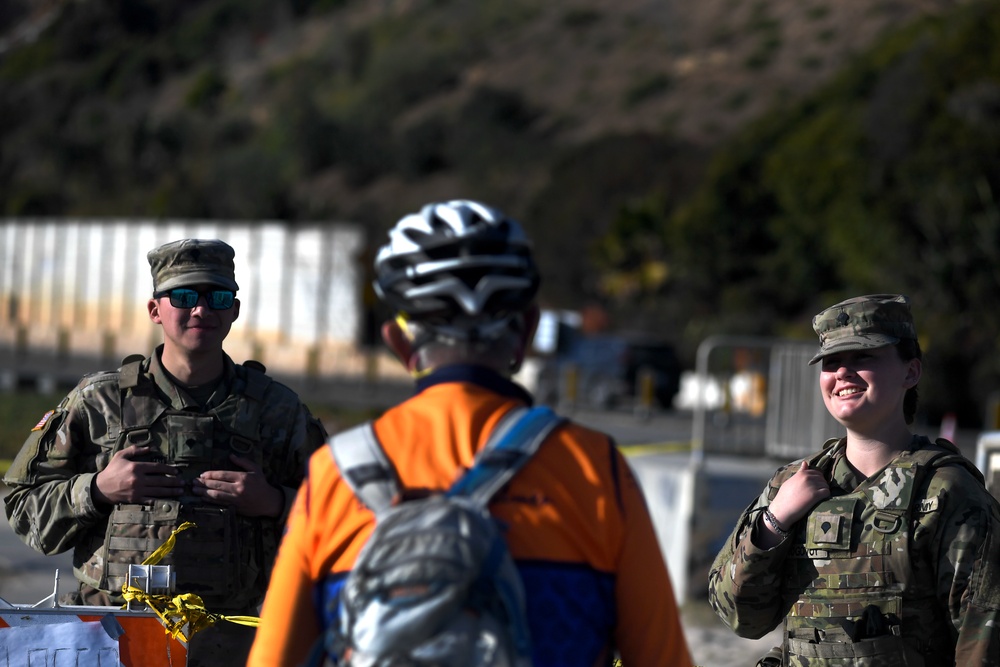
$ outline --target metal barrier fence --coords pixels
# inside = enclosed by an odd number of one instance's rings
[[[827,439],[844,435],[846,429],[831,416],[825,406],[819,387],[819,365],[809,366],[808,362],[816,352],[816,344],[784,342],[775,345],[771,350],[769,406],[766,429],[766,453],[774,458],[796,459],[817,451]]]
[[[767,456],[779,459],[794,459],[816,451],[825,439],[843,434],[845,429],[827,413],[819,391],[817,367],[808,365],[808,361],[815,352],[815,344],[771,338],[739,336],[715,336],[704,340],[697,351],[696,372],[701,397],[695,403],[693,411],[692,436],[693,457],[698,462],[711,453],[746,456]],[[719,393],[721,397],[713,401],[709,392]]]
[[[994,496],[1000,499],[1000,431],[993,430],[981,433],[977,441],[976,458],[976,465],[983,472],[987,487]]]

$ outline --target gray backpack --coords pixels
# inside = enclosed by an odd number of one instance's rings
[[[447,492],[399,501],[401,489],[396,472],[378,442],[370,422],[332,437],[329,443],[344,480],[348,482],[360,500],[376,514],[376,527],[362,550],[336,601],[339,624],[330,627],[325,638],[326,653],[339,665],[358,667],[396,667],[419,665],[442,667],[531,667],[531,652],[522,582],[496,521],[487,509],[490,498],[510,480],[562,419],[546,407],[514,409],[502,419],[472,466]]]

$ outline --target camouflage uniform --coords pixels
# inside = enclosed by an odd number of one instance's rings
[[[310,453],[325,440],[325,431],[293,392],[257,370],[236,365],[226,356],[224,377],[203,411],[163,370],[158,352],[149,358],[124,365],[121,370],[87,375],[29,437],[3,480],[12,490],[5,500],[7,516],[16,533],[31,547],[47,555],[74,549],[74,573],[81,583],[79,600],[88,604],[122,604],[121,587],[127,563],[140,563],[184,520],[194,520],[199,527],[179,533],[174,553],[162,562],[175,566],[178,592],[199,593],[210,611],[226,614],[254,614],[263,596],[283,527]],[[269,482],[283,490],[286,504],[280,518],[240,517],[230,508],[213,505],[192,494],[142,505],[99,506],[92,496],[93,479],[117,450],[139,441],[155,443],[165,461],[175,465],[188,482],[206,469],[236,469],[227,456],[235,452],[260,464]]]
[[[325,441],[326,432],[291,389],[270,379],[254,361],[238,366],[219,349],[223,372],[211,396],[193,397],[173,380],[162,365],[162,344],[151,357],[131,356],[118,370],[87,375],[32,431],[3,480],[12,489],[4,502],[9,523],[24,542],[41,553],[54,554],[73,549],[74,574],[80,582],[79,590],[63,599],[68,604],[119,605],[129,563],[142,563],[182,522],[193,521],[197,527],[179,533],[173,552],[160,563],[174,566],[177,592],[200,594],[210,612],[228,615],[255,615],[265,592],[285,521],[311,453]],[[131,445],[150,445],[147,459],[171,465],[186,485],[182,495],[143,503],[100,504],[94,496],[95,479],[117,452]],[[155,291],[207,284],[235,291],[232,248],[222,242],[187,239],[163,245],[149,253]],[[241,470],[229,456],[236,453],[260,466],[267,481],[284,492],[284,507],[279,517],[242,517],[233,507],[215,504],[192,492],[192,481],[207,470]],[[193,636],[189,649],[189,665],[243,665],[253,638],[253,629],[224,621]]]
[[[980,473],[947,441],[915,437],[911,451],[898,456],[884,471],[867,480],[857,477],[844,458],[845,440],[830,440],[821,452],[810,459],[810,465],[826,473],[832,496],[819,504],[772,550],[763,550],[755,544],[759,516],[775,496],[780,485],[798,470],[799,462],[781,468],[743,515],[711,568],[709,579],[710,603],[720,617],[740,636],[758,639],[785,621],[784,664],[816,666],[865,665],[893,666],[1000,665],[1000,577],[1000,507],[985,490]]]

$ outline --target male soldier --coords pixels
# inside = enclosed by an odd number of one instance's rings
[[[374,434],[407,491],[446,489],[461,469],[469,468],[495,426],[509,411],[532,403],[532,397],[509,378],[522,363],[539,315],[534,299],[540,281],[529,243],[520,225],[497,210],[469,200],[431,204],[399,221],[375,259],[377,292],[399,315],[383,326],[383,339],[416,379],[417,394],[374,421]],[[609,436],[567,421],[553,431],[510,483],[494,497],[489,510],[508,530],[505,537],[524,584],[534,666],[586,667],[610,663],[616,649],[627,666],[689,667],[691,663],[667,570],[639,486]],[[374,514],[360,504],[342,478],[329,447],[314,453],[279,553],[249,665],[263,667],[300,665],[333,622],[337,596],[375,524]]]
[[[311,452],[325,440],[326,432],[294,392],[265,375],[259,362],[236,365],[223,350],[223,343],[239,313],[232,247],[219,240],[185,239],[169,243],[148,252],[154,291],[146,306],[151,320],[162,327],[164,343],[149,357],[129,356],[118,370],[87,375],[32,431],[3,481],[12,489],[5,501],[6,514],[15,532],[31,547],[47,555],[71,549],[79,588],[63,600],[68,604],[121,605],[128,564],[142,562],[186,520],[196,525],[177,534],[175,550],[161,563],[174,565],[177,593],[198,593],[210,612],[226,615],[255,615],[266,586],[284,523]],[[253,637],[252,628],[222,621],[194,636],[189,646],[189,665],[243,665]]]

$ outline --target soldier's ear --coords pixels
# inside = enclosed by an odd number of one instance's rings
[[[914,387],[918,384],[922,374],[922,363],[920,359],[915,358],[907,361],[908,367],[904,379],[904,387],[907,389]]]
[[[159,305],[157,299],[153,298],[150,298],[147,303],[147,309],[150,320],[155,323],[160,324],[161,320],[159,310]]]

